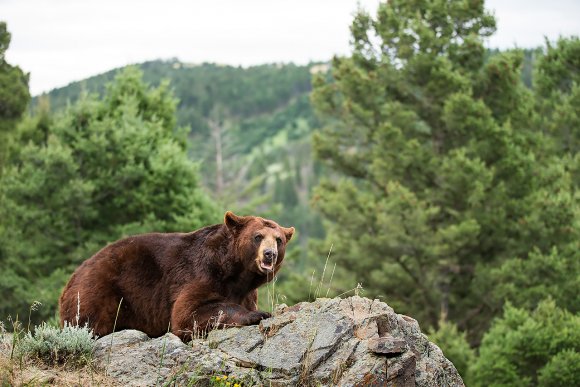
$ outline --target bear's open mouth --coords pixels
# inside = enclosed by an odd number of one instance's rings
[[[268,263],[261,261],[259,267],[260,265],[260,269],[263,271],[269,272],[273,270],[273,263]]]

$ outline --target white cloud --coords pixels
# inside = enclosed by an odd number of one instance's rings
[[[0,0],[0,20],[7,21],[9,30],[12,34],[12,43],[7,55],[8,61],[31,73],[31,92],[35,94],[124,65],[154,59],[175,57],[188,62],[215,62],[246,66],[261,63],[286,62],[305,63],[316,60],[327,60],[335,54],[347,54],[349,50],[349,26],[358,3],[372,12],[376,10],[379,0],[178,0]],[[489,44],[503,48],[517,45],[521,47],[542,45],[544,34],[554,39],[560,34],[579,34],[579,1],[553,0],[547,7],[545,1],[509,1],[493,0],[488,2],[490,8],[495,9],[499,28],[498,34],[490,39]]]
[[[490,38],[489,45],[493,47],[506,48],[521,47],[536,47],[544,44],[544,38],[554,41],[560,36],[580,35],[580,0],[555,0],[551,1],[539,0],[487,0],[486,7],[495,12],[498,30],[496,34]]]

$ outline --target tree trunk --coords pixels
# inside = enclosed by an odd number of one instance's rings
[[[217,122],[210,120],[209,125],[211,130],[211,134],[214,140],[215,145],[216,169],[216,193],[218,197],[221,197],[224,188],[223,167],[222,135],[222,129],[221,125]]]

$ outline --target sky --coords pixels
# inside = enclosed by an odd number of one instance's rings
[[[11,44],[6,54],[7,63],[19,66],[30,75],[30,88],[33,96],[118,67],[150,60],[175,58],[188,63],[214,62],[224,64],[248,66],[266,63],[289,63],[305,64],[311,61],[327,61],[334,55],[346,55],[350,52],[349,39],[349,25],[359,4],[373,14],[381,0],[84,0],[0,0],[0,21],[5,21],[12,36]],[[523,48],[543,45],[545,36],[552,41],[561,36],[580,35],[580,0],[487,0],[486,5],[496,16],[499,31],[485,43],[488,47],[505,48],[519,47]]]

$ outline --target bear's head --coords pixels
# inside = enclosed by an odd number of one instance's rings
[[[271,275],[276,273],[279,269],[284,258],[286,245],[292,237],[295,231],[294,227],[287,228],[279,226],[275,221],[253,216],[238,216],[230,211],[226,212],[224,221],[227,227],[234,236],[236,249],[236,256],[249,265],[248,269],[263,275]]]

